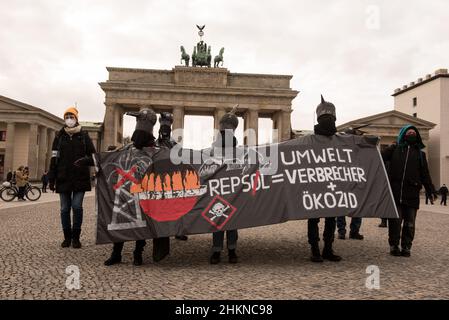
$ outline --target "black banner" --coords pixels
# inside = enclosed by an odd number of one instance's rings
[[[97,227],[97,244],[112,242],[214,232],[220,230],[240,229],[280,223],[291,220],[340,216],[390,218],[398,217],[382,160],[378,150],[376,137],[341,135],[330,137],[312,135],[282,143],[263,146],[222,149],[208,149],[197,151],[176,146],[171,150],[163,148],[146,148],[138,151],[131,145],[117,151],[97,154],[96,161],[98,170],[96,196],[98,218]]]

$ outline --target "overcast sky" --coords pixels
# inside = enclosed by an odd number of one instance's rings
[[[206,24],[204,40],[212,46],[212,54],[217,55],[220,47],[225,47],[224,64],[231,72],[281,74],[293,75],[291,87],[301,92],[293,103],[292,128],[297,129],[313,129],[313,115],[321,93],[336,105],[339,124],[361,117],[393,109],[393,90],[439,68],[449,68],[449,2],[444,0],[375,1],[354,0],[312,1],[223,1],[148,1],[138,0],[122,1],[78,0],[74,1],[0,0],[0,94],[44,109],[61,117],[65,107],[77,102],[81,121],[102,121],[104,116],[104,94],[97,83],[107,80],[106,66],[140,68],[170,69],[179,64],[180,58],[179,45],[192,48],[198,40],[196,24]],[[199,119],[187,118],[186,128],[192,127]],[[127,119],[125,134],[132,131],[133,123]],[[213,126],[210,120],[201,121],[202,125]],[[192,131],[185,139],[194,139]]]

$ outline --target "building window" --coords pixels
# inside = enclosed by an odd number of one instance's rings
[[[417,97],[414,97],[413,100],[413,107],[417,107]]]
[[[417,118],[417,113],[413,113],[413,117]]]
[[[6,131],[0,131],[0,141],[6,141]]]

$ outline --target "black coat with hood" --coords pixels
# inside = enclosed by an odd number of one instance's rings
[[[53,142],[52,149],[52,155],[49,176],[49,180],[50,184],[55,184],[57,193],[76,192],[83,192],[91,190],[91,183],[89,165],[93,165],[92,155],[96,152],[93,144],[87,132],[82,130],[70,136],[63,127],[57,134]],[[74,164],[78,159],[83,159],[82,164],[78,166]]]
[[[426,155],[421,149],[425,148],[418,130],[413,126],[405,126],[401,131],[397,140],[397,144],[392,145],[382,152],[383,161],[389,162],[388,174],[395,201],[397,205],[403,205],[419,209],[420,195],[420,190],[424,187],[429,194],[434,194],[435,190],[430,177]],[[405,141],[405,134],[410,129],[414,129],[417,134],[417,140],[413,145]]]

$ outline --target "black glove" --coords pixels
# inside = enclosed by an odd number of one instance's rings
[[[91,166],[93,166],[94,165],[93,160],[91,157],[87,156],[84,157],[79,159],[74,162],[74,165],[78,167]]]

